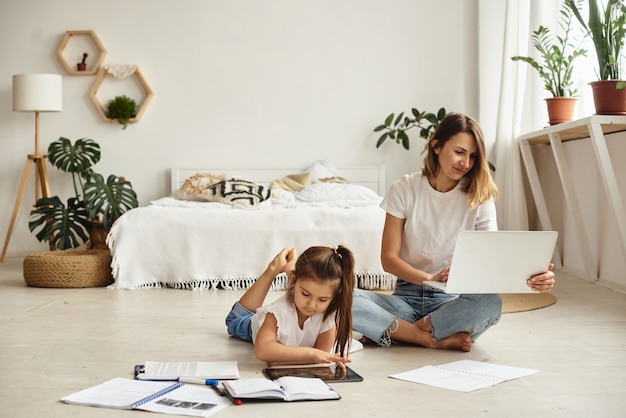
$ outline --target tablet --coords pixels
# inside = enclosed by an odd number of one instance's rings
[[[319,378],[327,382],[352,382],[363,381],[363,377],[347,366],[345,371],[333,364],[334,365],[313,365],[291,366],[281,366],[271,367],[263,369],[263,372],[266,377],[273,380],[282,376],[313,377]]]

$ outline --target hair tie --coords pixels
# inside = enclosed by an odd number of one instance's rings
[[[333,246],[332,249],[335,254],[339,256],[340,259],[342,259],[342,255],[336,250],[338,250],[338,246]]]

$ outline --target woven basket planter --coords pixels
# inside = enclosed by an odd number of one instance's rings
[[[50,251],[30,254],[26,256],[23,262],[23,273],[26,284],[33,287],[56,288],[78,288],[106,286],[113,283],[110,264],[112,260],[110,250],[64,250],[62,251]]]

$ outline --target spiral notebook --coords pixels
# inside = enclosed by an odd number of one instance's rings
[[[230,404],[229,400],[219,395],[213,390],[206,387],[191,385],[186,385],[182,382],[160,381],[145,381],[126,378],[115,378],[98,385],[77,392],[60,399],[66,403],[76,405],[120,409],[135,409],[170,414],[207,417]]]

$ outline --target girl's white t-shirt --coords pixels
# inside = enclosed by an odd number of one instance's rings
[[[401,246],[400,257],[414,267],[431,274],[436,274],[446,267],[450,266],[457,235],[459,230],[497,230],[497,223],[495,203],[492,199],[474,209],[469,209],[467,193],[463,191],[461,182],[453,189],[445,193],[439,192],[431,187],[426,177],[419,172],[402,176],[392,184],[380,206],[390,215],[405,220],[404,233]]]
[[[265,319],[267,312],[271,313],[277,318],[278,332],[277,341],[285,345],[291,346],[314,347],[319,335],[331,329],[335,326],[334,315],[331,314],[325,321],[323,318],[323,313],[317,314],[307,318],[302,329],[299,328],[296,308],[288,301],[286,293],[270,304],[259,308],[252,318],[251,324],[252,330],[252,338],[254,343],[258,332]]]

